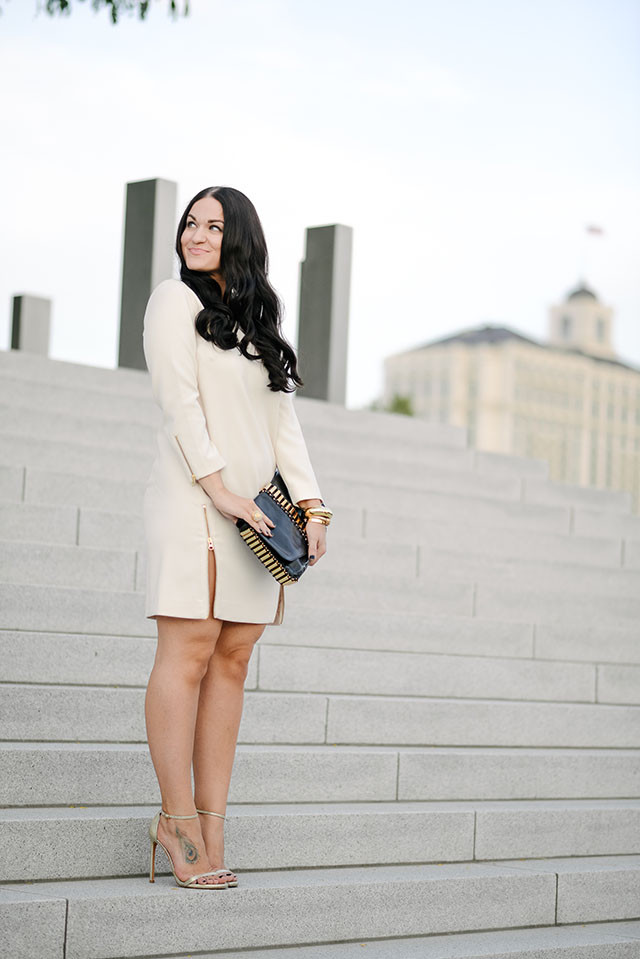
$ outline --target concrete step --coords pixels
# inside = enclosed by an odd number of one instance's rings
[[[623,921],[559,926],[540,926],[527,929],[437,935],[363,941],[361,936],[357,942],[287,947],[285,954],[288,959],[359,959],[365,946],[368,959],[637,959],[640,921]],[[235,951],[232,959],[282,959],[284,950],[277,948]],[[198,953],[198,959],[220,959],[221,953]],[[183,954],[166,957],[166,959],[185,959]]]
[[[26,475],[26,471],[24,467],[20,467],[8,466],[0,463],[0,498],[3,502],[12,503],[17,502],[23,499],[24,493]]]
[[[390,611],[399,607],[417,612],[480,616],[486,618],[535,622],[596,623],[627,626],[640,618],[640,593],[629,590],[622,593],[604,588],[590,589],[586,597],[581,589],[567,590],[560,584],[522,586],[500,581],[474,582],[472,578],[433,575],[417,581],[394,576],[366,573],[361,576],[325,568],[315,576],[305,575],[288,595],[291,605],[299,602],[314,607],[330,605]],[[141,584],[141,563],[138,567],[138,586]]]
[[[77,406],[74,413],[60,413],[54,410],[24,407],[13,402],[0,404],[0,436],[21,436],[29,439],[36,444],[42,439],[59,443],[64,456],[68,445],[82,444],[92,448],[97,445],[122,449],[144,450],[153,455],[156,447],[156,430],[150,425],[143,423],[86,417],[81,405],[83,397],[79,391],[76,397]]]
[[[476,583],[474,614],[482,617],[520,621],[524,619],[541,623],[576,623],[626,626],[640,619],[640,595],[612,596],[599,590],[580,598],[580,593],[542,590],[538,588],[523,588],[495,583]]]
[[[238,742],[256,744],[297,744],[485,746],[640,748],[640,707],[556,702],[532,703],[485,699],[430,698],[426,696],[344,696],[291,692],[267,692],[262,690],[246,692]],[[48,684],[4,684],[0,684],[0,737],[4,740],[42,741],[147,742],[144,716],[145,688]]]
[[[403,544],[415,543],[426,556],[432,550],[441,550],[479,560],[502,562],[520,560],[544,564],[555,568],[556,564],[567,563],[599,568],[636,568],[632,551],[639,543],[626,542],[619,536],[582,536],[566,531],[557,533],[489,524],[485,525],[456,522],[454,518],[447,522],[433,520],[427,528],[409,531],[401,528],[394,532],[385,515],[377,513],[374,521],[367,515],[366,539],[377,537],[379,527],[385,531],[379,538],[387,542],[393,541],[392,537]]]
[[[0,404],[25,409],[44,411],[61,416],[77,416],[80,408],[84,423],[99,420],[120,424],[131,423],[154,430],[162,423],[162,413],[152,397],[150,387],[147,394],[134,396],[104,387],[100,390],[90,386],[81,388],[68,385],[47,383],[37,379],[28,379],[4,370],[0,382]]]
[[[475,861],[556,856],[628,855],[640,853],[640,800],[564,800],[529,802],[437,802],[315,803],[228,806],[225,827],[225,860],[237,870],[301,869],[313,862],[314,867]],[[159,806],[65,806],[0,809],[0,882],[93,878],[142,875],[148,867],[148,825]],[[168,864],[163,861],[159,872],[168,875]]]
[[[535,657],[529,627],[463,619],[424,619],[414,616],[364,617],[351,623],[336,611],[330,611],[323,631],[309,620],[309,611],[302,608],[291,612],[288,626],[266,632],[252,654],[245,689],[257,688],[257,662],[262,660],[261,690],[286,690],[368,695],[454,697],[513,699],[516,693],[523,700],[542,701],[551,694],[566,701],[612,704],[637,704],[640,700],[640,650],[635,627],[616,635],[613,631],[565,634],[552,628],[547,638],[538,625],[540,654]],[[156,636],[120,636],[0,630],[0,659],[5,682],[134,687],[146,685],[156,652]]]
[[[437,652],[447,648],[446,630],[438,647],[436,636],[430,636],[430,646],[419,652],[395,651],[390,637],[386,648],[339,648],[334,645],[304,646],[299,636],[297,643],[281,643],[282,635],[266,634],[256,651],[260,659],[260,686],[262,690],[301,691],[370,695],[484,698],[637,704],[640,700],[640,667],[636,664],[599,664],[571,661],[573,649],[567,648],[567,661],[561,660],[558,648],[553,658],[545,658],[544,652],[529,656],[515,645],[504,657],[471,649],[464,644],[454,656]],[[623,657],[627,646],[635,646],[636,662],[640,657],[640,651],[633,628],[623,638],[629,642],[620,644]],[[586,661],[591,647],[587,646],[583,654]],[[599,653],[604,659],[606,652],[600,647]],[[480,634],[476,645],[482,647]],[[597,648],[591,655],[598,656]]]
[[[562,748],[326,746],[240,745],[236,754],[229,796],[231,803],[317,802],[321,796],[333,802],[408,800],[544,799],[572,798],[627,798],[637,796],[640,785],[640,751],[632,749],[568,749]],[[19,806],[83,804],[88,805],[146,804],[159,801],[159,791],[147,744],[120,743],[4,742],[0,744],[0,805]]]
[[[270,645],[289,646],[313,646],[329,650],[336,648],[394,653],[400,652],[447,653],[453,656],[497,656],[610,664],[612,671],[625,664],[640,664],[637,623],[620,626],[589,624],[542,623],[531,624],[525,620],[508,622],[483,617],[447,616],[427,617],[401,610],[394,613],[372,613],[357,609],[324,609],[314,614],[301,605],[288,607],[288,617],[275,634],[272,629],[265,638]],[[373,692],[380,690],[372,671],[369,675]],[[609,667],[598,667],[598,681],[608,672]],[[357,667],[365,669],[362,658]]]
[[[0,502],[0,540],[36,543],[52,543],[72,545],[76,543],[78,538],[79,512],[78,507],[50,506],[24,503]],[[136,516],[129,514],[136,526],[141,525],[141,520]],[[101,545],[106,547],[119,544],[101,542]],[[92,545],[87,542],[80,545]]]
[[[135,513],[141,516],[145,485],[144,481],[116,480],[76,473],[67,473],[56,470],[42,470],[0,466],[0,488],[6,490],[5,502],[22,501],[34,505],[97,508],[110,511]]]
[[[139,592],[121,592],[67,587],[0,584],[0,629],[81,633],[116,634],[136,636],[153,636],[157,635],[155,622],[144,615],[144,595]]]
[[[257,647],[260,667],[260,688],[264,690],[347,694],[457,698],[554,701],[595,702],[595,669],[592,664],[489,656],[395,653],[390,650],[378,651],[279,645],[273,632],[264,637],[266,645]]]
[[[92,476],[144,484],[149,476],[153,460],[153,450],[128,449],[124,446],[106,446],[98,443],[66,442],[40,437],[36,440],[32,437],[6,432],[0,434],[0,460],[4,465],[34,467],[40,469]]]
[[[33,585],[56,586],[121,591],[136,589],[136,551],[50,543],[0,541],[0,582],[7,584],[29,583]]]
[[[145,877],[67,881],[2,886],[2,896],[10,895],[2,911],[11,938],[30,915],[30,943],[39,950],[41,934],[50,949],[56,931],[59,955],[64,941],[66,959],[106,959],[176,953],[233,950],[259,947],[363,941],[361,937],[380,938],[433,935],[453,932],[516,929],[528,926],[638,919],[637,885],[640,878],[640,856],[626,856],[475,863],[356,867],[242,873],[238,888],[197,895],[177,889],[172,877],[158,877],[152,885]],[[190,894],[188,919],[182,896]],[[16,890],[24,897],[16,908]],[[259,921],[247,923],[247,914]],[[154,922],[147,921],[152,908]]]
[[[427,582],[440,575],[467,581],[497,583],[513,588],[534,587],[542,591],[549,589],[585,593],[595,592],[623,598],[640,592],[640,570],[589,566],[584,564],[558,561],[548,562],[521,557],[501,559],[461,553],[453,550],[431,548],[427,545],[419,549],[419,580]],[[332,552],[338,552],[336,563],[349,567],[347,550],[339,543]],[[387,544],[379,543],[379,553]]]
[[[362,955],[362,947],[366,946],[368,959],[636,959],[639,923],[630,921],[533,928],[522,930],[453,934],[346,943],[286,948],[287,959],[353,959]],[[283,951],[276,948],[234,952],[232,959],[281,959]],[[199,953],[199,959],[213,959],[221,954]],[[175,955],[166,959],[183,959]]]
[[[623,565],[628,568],[636,569],[640,568],[640,541],[634,541],[630,540],[623,543]]]
[[[572,530],[578,535],[582,536],[601,535],[607,531],[609,536],[619,536],[626,541],[636,541],[640,539],[640,518],[637,514],[611,513],[605,522],[604,513],[601,509],[582,507],[574,509],[572,519]]]
[[[0,351],[0,368],[4,379],[5,375],[26,381],[60,386],[66,388],[72,387],[83,394],[88,391],[109,392],[137,397],[141,395],[151,399],[150,381],[148,372],[124,368],[107,368],[54,359],[23,351],[11,349]]]
[[[537,704],[490,701],[429,700],[369,697],[329,697],[326,732],[326,742],[349,744],[429,745],[559,747],[640,747],[640,711],[638,707],[587,705],[556,703]],[[562,733],[556,724],[561,724]]]
[[[606,509],[619,514],[623,517],[629,515],[632,510],[633,497],[631,492],[626,490],[611,490],[600,488],[552,481],[545,478],[523,476],[522,483],[522,502],[566,504],[588,509],[593,508],[598,510]]]
[[[355,506],[359,502],[366,510],[364,526],[366,536],[373,527],[383,539],[391,538],[390,530],[394,530],[403,539],[412,534],[414,538],[428,537],[432,523],[447,521],[458,525],[506,527],[521,530],[532,529],[539,532],[568,533],[590,536],[616,537],[635,540],[640,539],[640,515],[603,509],[594,509],[586,505],[566,505],[502,501],[479,497],[474,500],[467,496],[451,495],[436,489],[421,492],[399,487],[393,492],[393,500],[384,484],[376,485],[371,480],[364,486],[346,477],[331,477],[331,493],[334,501]],[[394,514],[389,508],[389,502],[398,501],[399,508]]]

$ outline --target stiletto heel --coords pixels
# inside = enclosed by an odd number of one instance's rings
[[[232,880],[227,880],[227,885],[230,887],[235,887],[239,884],[237,878],[233,872],[226,870],[224,870],[225,873],[235,878]],[[198,813],[202,813],[220,818],[224,820],[227,819],[225,815],[201,809],[196,808]]]
[[[198,879],[208,876],[217,876],[228,874],[228,870],[220,869],[195,875],[184,881],[176,875],[172,858],[165,846],[158,838],[158,824],[161,816],[178,819],[191,819],[198,818],[198,814],[183,816],[168,814],[161,809],[153,818],[149,827],[149,834],[151,843],[150,864],[150,882],[154,882],[156,845],[160,845],[165,852],[169,860],[172,873],[177,884],[183,887],[205,889],[228,889],[228,882],[208,883],[197,883]]]
[[[149,881],[154,883],[155,879],[154,873],[155,869],[155,854],[157,842],[152,839],[151,842],[151,849],[150,868]]]

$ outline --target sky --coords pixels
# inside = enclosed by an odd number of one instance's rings
[[[271,281],[285,302],[284,334],[296,344],[298,277],[307,227],[343,222],[354,229],[348,359],[347,407],[366,406],[382,392],[384,357],[469,327],[497,323],[543,341],[547,336],[549,307],[565,298],[582,277],[614,312],[614,348],[621,359],[640,367],[640,0],[313,0],[191,0],[188,17],[171,18],[168,0],[152,0],[146,21],[125,14],[116,26],[88,0],[72,0],[71,15],[48,17],[42,0],[0,0],[0,84],[5,135],[0,182],[0,348],[10,346],[11,296],[27,292],[53,299],[51,356],[108,367],[116,365],[126,183],[158,177],[178,183],[176,222],[190,198],[207,185],[233,185],[251,197],[262,220],[269,248]],[[585,233],[589,224],[601,227],[603,236]]]

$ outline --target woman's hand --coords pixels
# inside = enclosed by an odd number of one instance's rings
[[[318,561],[326,552],[326,525],[317,521],[313,521],[309,518],[306,525],[306,531],[308,542],[309,566],[315,565]],[[306,499],[304,500],[299,500],[296,505],[304,509],[310,507],[322,505],[322,499]]]
[[[238,518],[246,520],[249,525],[258,532],[264,535],[271,536],[270,528],[275,528],[275,523],[260,510],[255,501],[235,494],[225,488],[223,491],[219,491],[213,500],[215,506],[222,515],[234,521]],[[263,517],[259,520],[254,519],[254,515],[259,513]]]
[[[315,565],[318,561],[326,552],[326,525],[309,520],[306,526],[306,531],[308,542],[309,566]]]
[[[234,522],[238,518],[246,520],[249,525],[258,532],[267,536],[271,536],[270,528],[275,528],[275,524],[262,512],[253,500],[233,493],[224,486],[218,474],[210,474],[210,476],[201,478],[199,482],[208,494],[217,510],[226,518]],[[253,513],[261,513],[261,520],[255,520]]]

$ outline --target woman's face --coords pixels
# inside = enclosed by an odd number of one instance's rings
[[[189,212],[181,239],[181,248],[186,265],[189,269],[206,272],[218,280],[221,275],[220,270],[221,249],[224,225],[224,213],[222,205],[215,197],[203,197],[193,204]]]

